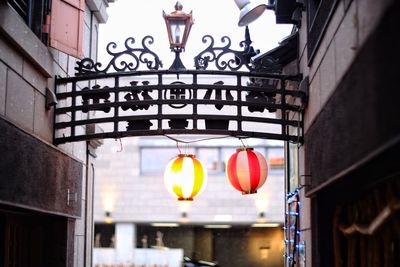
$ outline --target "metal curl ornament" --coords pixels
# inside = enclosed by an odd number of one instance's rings
[[[240,42],[239,46],[243,48],[243,51],[239,51],[231,49],[231,39],[227,36],[223,36],[221,39],[223,46],[214,46],[215,42],[213,37],[209,35],[203,36],[202,41],[204,43],[210,42],[207,48],[202,51],[194,58],[195,64],[196,69],[204,70],[209,67],[209,63],[214,62],[215,66],[218,70],[224,70],[228,69],[234,71],[241,69],[244,65],[248,70],[253,71],[254,69],[250,59],[259,53],[259,51],[255,51],[251,45],[252,41],[251,41],[249,32],[248,27],[246,27],[245,36],[245,40]],[[226,60],[224,59],[230,55],[234,56]]]
[[[110,42],[106,47],[107,53],[113,57],[109,62],[106,67],[102,68],[102,63],[96,63],[90,58],[85,58],[80,61],[76,62],[77,66],[75,68],[76,72],[76,76],[81,76],[87,74],[103,74],[111,72],[137,71],[142,62],[148,70],[157,70],[163,66],[161,61],[156,53],[149,49],[148,45],[154,44],[154,38],[151,36],[146,36],[141,40],[142,48],[136,48],[132,46],[135,44],[135,39],[132,37],[127,38],[124,43],[125,49],[121,51],[112,51],[118,48],[116,42]]]

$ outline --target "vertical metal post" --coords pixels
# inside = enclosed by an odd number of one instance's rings
[[[57,116],[56,112],[56,108],[54,109],[53,110],[53,144],[56,144],[55,139],[56,141],[56,126],[55,128],[56,122],[56,116]],[[57,74],[55,77],[54,88],[54,92],[56,96],[57,94],[58,78]]]
[[[75,96],[76,90],[76,81],[75,81],[73,82],[72,83],[72,90],[71,105],[73,109],[71,112],[71,120],[72,126],[70,127],[71,133],[71,137],[74,137],[75,135],[75,128],[74,123],[76,119],[76,100],[76,94]]]
[[[285,83],[285,79],[281,78],[283,79],[280,79],[281,99],[281,116],[283,121],[281,125],[281,133],[284,137],[285,139],[287,136],[287,120],[288,120],[286,112],[286,92]]]
[[[158,119],[157,124],[158,122],[157,130],[162,130],[162,121],[161,117],[162,115],[162,104],[158,104],[158,109],[157,116],[158,114]],[[158,101],[161,101],[163,98],[162,94],[162,90],[161,89],[157,89],[158,91]],[[161,86],[163,82],[162,75],[163,74],[158,74],[158,85],[160,85]]]
[[[197,118],[198,113],[197,106],[197,102],[193,104],[193,129],[197,129]],[[197,74],[193,74],[193,86],[194,84],[195,88],[193,88],[193,100],[197,101],[197,82]]]
[[[242,130],[242,99],[241,95],[242,91],[241,78],[243,77],[237,74],[236,76],[237,78],[237,103],[238,101],[237,110],[237,129],[240,133]]]
[[[114,132],[118,133],[117,132],[119,131],[118,127],[119,123],[118,119],[119,115],[119,105],[116,105],[114,108]],[[115,90],[116,90],[114,94],[115,98],[114,102],[117,103],[119,102],[119,89],[118,91],[119,85],[119,76],[116,76],[115,79]]]

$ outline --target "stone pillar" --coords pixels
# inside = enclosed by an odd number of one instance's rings
[[[117,261],[118,264],[128,264],[133,263],[133,255],[134,245],[136,240],[135,235],[136,237],[135,225],[131,223],[117,223],[116,226],[115,242],[116,242]]]

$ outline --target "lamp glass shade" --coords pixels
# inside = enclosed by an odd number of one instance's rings
[[[184,49],[192,26],[194,22],[193,23],[192,11],[188,14],[182,11],[182,6],[178,1],[175,7],[175,11],[169,14],[163,13],[163,17],[164,17],[167,28],[170,46],[171,49],[177,48],[180,49]]]
[[[188,155],[180,154],[171,160],[167,165],[165,169],[164,176],[164,183],[167,189],[173,196],[178,197],[178,200],[187,200],[191,201],[196,196],[202,193],[204,189],[207,182],[207,175],[206,170],[203,165],[201,161],[197,159],[194,155]]]
[[[253,148],[241,148],[236,151],[229,159],[226,166],[226,175],[230,183],[235,189],[239,191],[243,194],[252,194],[257,192],[257,189],[261,187],[265,182],[267,178],[268,172],[267,162],[262,154],[253,150]]]
[[[185,29],[185,25],[184,21],[178,20],[174,20],[176,21],[170,21],[170,30],[172,35],[173,45],[173,46],[177,46],[181,47],[183,44],[183,36]]]

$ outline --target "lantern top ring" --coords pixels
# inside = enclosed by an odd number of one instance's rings
[[[178,201],[193,201],[193,198],[191,197],[188,198],[180,197],[179,196]]]
[[[255,149],[251,147],[240,147],[242,148],[237,148],[236,150],[237,152],[244,151],[252,151]]]
[[[195,155],[193,154],[178,154],[178,157],[186,157],[195,158]]]

